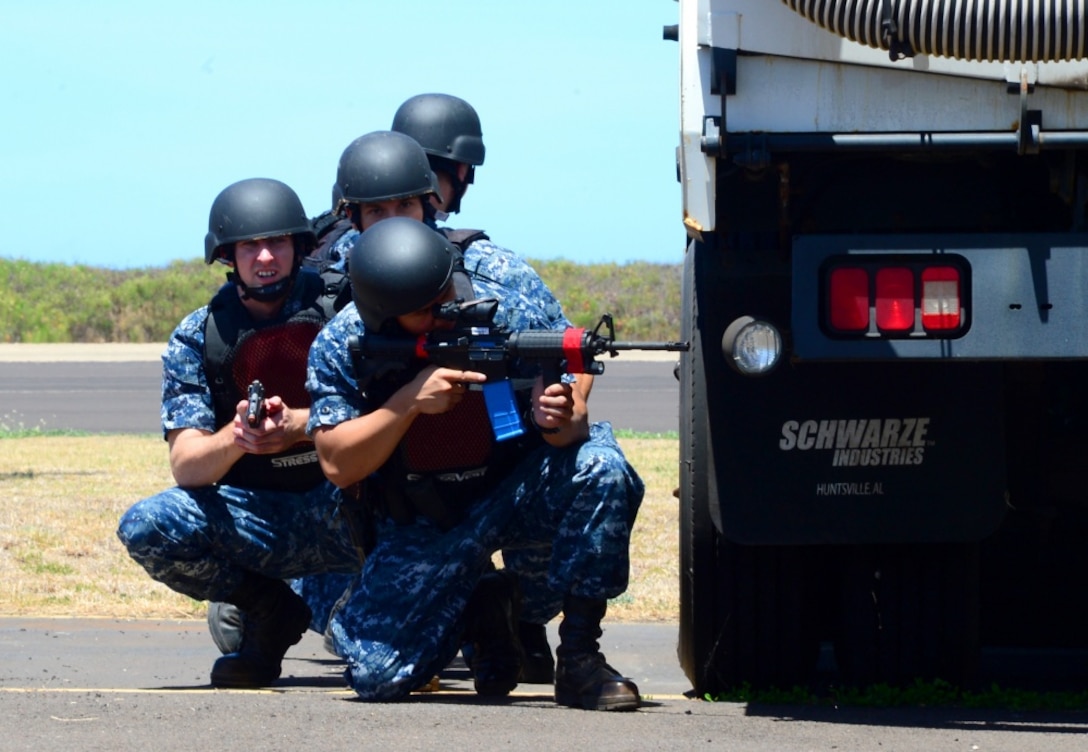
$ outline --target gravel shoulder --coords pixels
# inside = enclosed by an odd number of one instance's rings
[[[17,343],[15,344],[0,344],[0,362],[125,362],[158,361],[165,349],[165,343],[85,343],[39,344]]]

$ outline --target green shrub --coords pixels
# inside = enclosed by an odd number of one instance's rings
[[[166,267],[118,270],[87,266],[0,259],[0,342],[47,343],[78,342],[163,342],[183,316],[207,302],[223,280],[223,267],[208,268],[202,261],[175,262]]]
[[[0,258],[0,342],[47,343],[84,342],[163,342],[184,316],[206,303],[223,282],[225,266],[206,266],[201,259],[173,262],[167,266],[124,270]],[[637,262],[622,265],[608,264],[583,265],[561,260],[531,262],[564,306],[565,313],[576,326],[594,327],[602,314],[610,311],[615,318],[617,338],[628,340],[678,339],[680,315],[680,266]]]

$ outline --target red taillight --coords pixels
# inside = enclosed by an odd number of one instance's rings
[[[900,332],[910,331],[914,327],[915,319],[914,275],[910,269],[901,267],[879,268],[876,273],[876,321],[878,329],[885,331]]]
[[[961,322],[960,273],[955,267],[945,266],[943,267],[928,267],[922,271],[922,325],[927,331],[957,329]]]
[[[965,289],[969,287],[969,267],[948,256],[939,257],[939,263],[910,257],[852,256],[826,270],[824,324],[831,335],[866,338],[904,338],[931,337],[952,338],[961,335],[967,325],[969,302],[964,299]]]
[[[830,323],[833,328],[842,331],[862,332],[867,330],[869,325],[869,278],[865,269],[842,267],[833,270],[830,275]]]

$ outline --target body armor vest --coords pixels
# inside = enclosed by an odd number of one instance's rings
[[[442,234],[463,253],[471,244],[477,240],[488,240],[489,236],[484,231],[472,229],[455,229],[444,227],[437,230]]]
[[[329,282],[316,274],[303,272],[296,277],[295,285],[301,287],[302,308],[293,315],[264,322],[254,322],[240,300],[234,284],[224,285],[210,303],[205,329],[205,368],[213,399],[217,428],[235,420],[237,402],[245,398],[249,383],[256,379],[262,382],[267,396],[280,396],[289,407],[309,407],[310,399],[305,387],[307,360],[310,346],[320,329],[335,312],[334,304],[338,295]],[[236,462],[219,483],[242,487],[300,491],[308,490],[324,480],[314,445],[309,441],[296,444],[283,452],[272,455],[246,454]]]
[[[482,392],[469,389],[455,407],[446,413],[417,416],[391,457],[379,470],[374,482],[384,513],[400,522],[409,522],[418,513],[446,529],[459,523],[470,504],[485,495],[504,479],[529,448],[542,442],[538,434],[531,431],[516,439],[499,442],[495,440]],[[410,381],[424,364],[389,375],[371,384],[366,394],[375,404],[383,404],[397,388]],[[527,392],[519,392],[519,407],[523,409],[528,405]]]

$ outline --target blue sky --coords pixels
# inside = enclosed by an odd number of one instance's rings
[[[340,152],[355,136],[389,127],[395,109],[407,96],[430,91],[449,92],[471,101],[481,116],[487,155],[461,211],[449,224],[484,229],[497,242],[533,259],[564,258],[579,262],[680,261],[684,242],[680,194],[674,167],[678,133],[677,44],[662,40],[662,27],[678,20],[674,0],[462,0],[395,2],[369,0],[128,2],[39,0],[5,4],[0,14],[0,213],[0,257],[82,263],[119,268],[153,266],[202,256],[208,209],[219,190],[238,179],[260,176],[281,179],[297,191],[311,216],[328,208]]]

